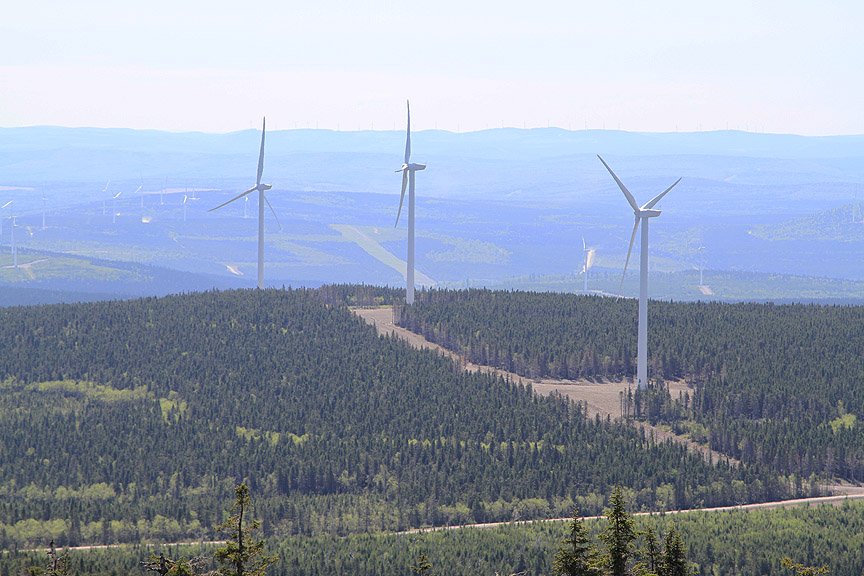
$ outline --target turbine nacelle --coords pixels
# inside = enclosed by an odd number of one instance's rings
[[[647,218],[658,217],[661,213],[661,211],[656,209],[641,209],[637,215],[637,216],[641,218]]]

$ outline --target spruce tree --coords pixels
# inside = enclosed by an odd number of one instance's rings
[[[674,524],[670,529],[664,541],[663,576],[688,576],[689,570],[683,542]]]
[[[634,521],[632,517],[626,510],[626,503],[620,486],[616,486],[610,497],[610,508],[607,513],[607,525],[600,537],[606,546],[603,558],[603,564],[611,576],[626,576],[628,564],[634,541],[637,537],[634,527]]]
[[[563,539],[555,555],[553,567],[554,572],[561,576],[600,576],[601,572],[596,565],[596,549],[588,534],[588,532],[578,514],[578,508],[574,507],[569,536]]]
[[[663,552],[657,538],[653,524],[649,524],[644,533],[644,547],[641,552],[642,558],[641,562],[636,566],[636,574],[643,576],[661,576],[663,573]]]
[[[263,554],[264,540],[253,540],[250,534],[259,528],[260,522],[256,520],[248,524],[252,506],[248,488],[244,483],[235,488],[236,500],[231,509],[232,513],[226,521],[218,527],[218,531],[229,531],[230,539],[226,542],[226,546],[216,550],[215,558],[224,567],[218,572],[223,576],[264,576],[268,566],[277,560],[273,557],[269,557]]]

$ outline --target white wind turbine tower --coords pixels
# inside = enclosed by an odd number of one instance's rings
[[[102,215],[105,216],[107,212],[107,207],[105,198],[103,196],[103,208]],[[110,181],[111,180],[107,181],[105,186],[102,191],[103,195],[106,194],[110,184]]]
[[[17,248],[15,242],[14,230],[18,226],[16,218],[13,214],[11,217],[11,226],[12,244],[13,264],[15,268],[18,268],[18,259]]]
[[[112,224],[116,224],[117,209],[116,208],[116,202],[120,195],[122,194],[122,188],[121,191],[112,197]]]
[[[406,304],[410,305],[414,303],[415,245],[414,217],[415,211],[415,172],[426,168],[425,164],[410,163],[411,144],[410,137],[411,128],[410,123],[410,103],[406,102],[408,114],[406,145],[403,166],[395,172],[402,172],[402,185],[399,209],[394,227],[398,224],[407,185],[409,193],[408,222],[408,246],[406,280]]]
[[[595,258],[596,250],[587,248],[587,245],[585,241],[584,237],[582,237],[584,260],[583,270],[584,276],[584,291],[587,292],[588,290],[588,276],[590,268],[593,266]]]
[[[183,206],[183,222],[186,222],[187,218],[187,203],[188,197],[184,193]]]
[[[45,215],[46,207],[46,199],[44,182],[43,181],[42,190],[42,228],[40,229],[45,230],[46,228],[46,213]]]
[[[638,312],[637,382],[637,388],[644,389],[647,385],[647,320],[648,274],[648,237],[649,219],[660,215],[661,211],[653,208],[670,190],[680,182],[681,178],[641,207],[638,206],[633,196],[602,158],[597,156],[609,172],[627,199],[634,212],[635,220],[619,291],[619,297],[628,265],[637,230],[642,224],[640,254],[640,290]]]
[[[258,254],[257,287],[260,289],[264,287],[264,262],[263,258],[264,238],[264,207],[265,201],[276,219],[277,223],[281,229],[278,219],[274,210],[264,194],[265,191],[272,189],[271,185],[261,183],[264,163],[264,148],[266,128],[266,117],[262,125],[262,133],[257,172],[256,186],[240,194],[218,206],[209,210],[211,212],[220,208],[232,202],[248,195],[255,191],[259,191],[258,206],[259,210],[258,235]]]
[[[0,213],[0,235],[2,235],[3,231],[3,224],[4,220],[2,217],[2,213]],[[2,206],[0,206],[0,210],[2,210],[9,206],[13,204],[13,203],[12,199]],[[11,208],[10,211],[11,213]]]
[[[703,276],[704,264],[704,254],[705,246],[700,246],[697,250],[699,257],[699,265],[700,277],[699,286],[704,286]]]

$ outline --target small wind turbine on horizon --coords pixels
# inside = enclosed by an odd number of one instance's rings
[[[103,211],[102,215],[105,216],[107,212],[107,207],[105,198],[103,196]],[[108,188],[110,184],[110,180],[108,180],[105,186],[102,191],[103,195],[108,193],[107,192]]]
[[[603,159],[597,155],[624,194],[634,213],[635,220],[619,291],[620,296],[630,257],[638,228],[642,224],[640,251],[640,287],[638,313],[637,377],[637,388],[644,389],[647,385],[647,321],[648,273],[648,239],[649,219],[660,216],[661,211],[653,207],[680,182],[681,178],[641,207],[638,206],[633,196]]]
[[[15,241],[15,228],[18,227],[17,222],[17,218],[14,214],[14,210],[10,209],[10,216],[5,219],[10,220],[11,236],[11,241],[10,252],[13,257],[13,263],[14,269],[18,267],[17,253],[17,249]],[[3,206],[4,208],[12,204],[12,200]]]
[[[415,172],[426,168],[425,164],[410,163],[411,141],[410,102],[406,101],[407,107],[407,134],[403,166],[394,172],[402,172],[402,184],[399,208],[394,228],[398,225],[407,186],[409,194],[408,219],[408,241],[406,283],[406,304],[410,305],[414,303],[415,249],[415,229],[414,225],[415,215]]]
[[[594,248],[588,249],[584,237],[582,237],[584,260],[583,268],[584,278],[584,291],[588,292],[588,279],[589,271],[594,263],[596,251]]]
[[[271,185],[261,183],[264,164],[264,151],[266,127],[266,116],[262,124],[262,132],[257,173],[256,186],[245,191],[231,199],[207,211],[211,212],[239,199],[245,197],[255,191],[259,191],[258,206],[259,210],[258,227],[258,254],[257,287],[260,289],[264,287],[264,261],[263,257],[264,241],[264,207],[265,201],[276,219],[277,223],[281,230],[281,224],[279,224],[278,217],[265,195],[265,191],[272,189]]]
[[[116,224],[117,209],[116,206],[117,200],[122,193],[122,188],[117,194],[112,197],[112,224]]]
[[[17,247],[15,243],[15,236],[14,231],[17,226],[17,217],[13,215],[10,217],[11,221],[11,228],[12,244],[13,264],[15,268],[18,268],[18,258]]]
[[[699,266],[700,276],[699,287],[704,286],[703,276],[704,264],[704,254],[705,246],[700,246],[697,250],[699,257]]]
[[[3,222],[6,221],[2,218],[2,214],[0,214],[0,235],[2,235],[3,231]],[[13,200],[11,200],[7,202],[2,206],[0,206],[0,210],[2,210],[9,206],[13,204]],[[11,208],[10,211],[11,213]]]

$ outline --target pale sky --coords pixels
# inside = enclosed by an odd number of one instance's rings
[[[4,1],[0,7],[0,126],[60,125],[221,132],[257,127],[265,114],[270,128],[391,129],[404,126],[404,100],[411,98],[414,128],[465,131],[504,126],[620,129],[632,131],[685,131],[731,129],[812,135],[864,134],[864,65],[864,2],[827,0],[741,1],[712,2],[655,0],[472,2],[468,0],[337,1],[139,0],[129,2],[48,0],[29,2]]]

